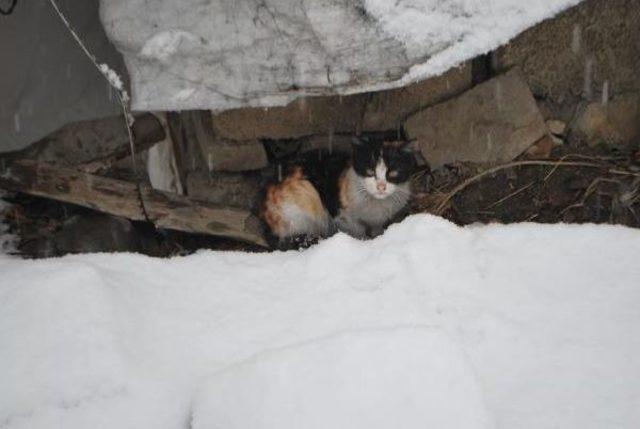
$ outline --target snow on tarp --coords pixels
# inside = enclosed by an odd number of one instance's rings
[[[576,4],[582,0],[357,0],[219,0],[211,1],[191,0],[152,2],[145,0],[101,0],[101,18],[107,34],[124,56],[132,80],[133,108],[141,110],[206,109],[226,109],[236,107],[282,105],[301,95],[338,93],[345,94],[403,86],[411,82],[440,74],[464,61],[497,48],[524,30]]]
[[[640,428],[640,331],[640,231],[622,227],[550,225],[480,226],[461,228],[438,218],[422,215],[406,219],[374,241],[362,242],[340,234],[305,252],[251,254],[204,251],[192,256],[165,260],[129,254],[97,254],[34,261],[0,258],[0,428],[39,428],[238,428],[337,427],[472,428]]]

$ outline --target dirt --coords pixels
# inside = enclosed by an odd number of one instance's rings
[[[604,146],[593,148],[585,146],[574,147],[556,147],[549,158],[539,160],[523,157],[502,165],[459,164],[446,166],[431,173],[425,168],[414,176],[414,197],[411,207],[411,213],[427,212],[440,215],[458,224],[531,222],[548,223],[604,223],[640,227],[640,151],[624,151]],[[128,251],[163,257],[188,254],[201,249],[259,252],[264,249],[226,239],[154,229],[148,224],[119,219],[76,206],[24,195],[14,195],[8,199],[14,204],[7,217],[11,232],[20,237],[16,252],[25,257],[48,257],[81,252]]]
[[[497,166],[484,166],[465,164],[444,167],[431,175],[425,174],[417,178],[412,212],[429,212],[440,215],[460,225],[497,222],[502,223],[527,222],[552,223],[601,223],[626,225],[632,227],[640,227],[640,154],[630,150],[626,152],[603,146],[593,148],[583,147],[556,147],[549,159],[537,160],[523,157],[512,162]],[[494,173],[478,176],[493,167]],[[447,204],[442,204],[447,197],[451,197]],[[459,190],[463,183],[469,183]]]

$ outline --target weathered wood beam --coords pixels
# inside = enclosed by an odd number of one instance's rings
[[[106,213],[138,221],[145,221],[146,217],[141,205],[137,185],[131,182],[104,177],[83,172],[74,169],[34,161],[20,160],[8,165],[5,171],[0,172],[0,188],[87,207]],[[183,196],[155,190],[146,185],[142,185],[141,193],[145,209],[150,221],[160,228],[232,238],[266,247],[259,220],[247,210],[221,206],[206,202],[193,200]]]
[[[70,166],[88,173],[94,173],[108,168],[117,162],[131,156],[131,149],[127,130],[122,116],[95,119],[68,124],[22,150],[0,154],[0,160],[7,164],[19,160],[37,160],[54,165]],[[160,120],[154,115],[150,113],[137,114],[132,130],[134,139],[135,153],[141,153],[166,138],[166,133]]]

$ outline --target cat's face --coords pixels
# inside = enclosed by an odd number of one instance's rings
[[[415,158],[407,142],[397,142],[371,143],[361,139],[356,139],[353,143],[353,169],[362,180],[365,190],[376,199],[384,199],[396,192],[399,186],[408,182],[415,167]]]

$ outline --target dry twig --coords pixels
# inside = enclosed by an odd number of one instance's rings
[[[610,168],[606,165],[601,163],[578,161],[565,161],[561,160],[557,161],[545,160],[526,160],[524,161],[516,161],[500,165],[481,172],[467,179],[453,188],[452,190],[443,196],[441,200],[436,206],[434,210],[434,214],[441,215],[445,211],[452,198],[470,185],[475,183],[487,176],[506,169],[525,166],[552,166],[556,168],[563,167],[593,168],[602,169],[607,169],[608,173],[616,175],[623,175],[640,177],[640,173],[637,173],[616,168]]]

